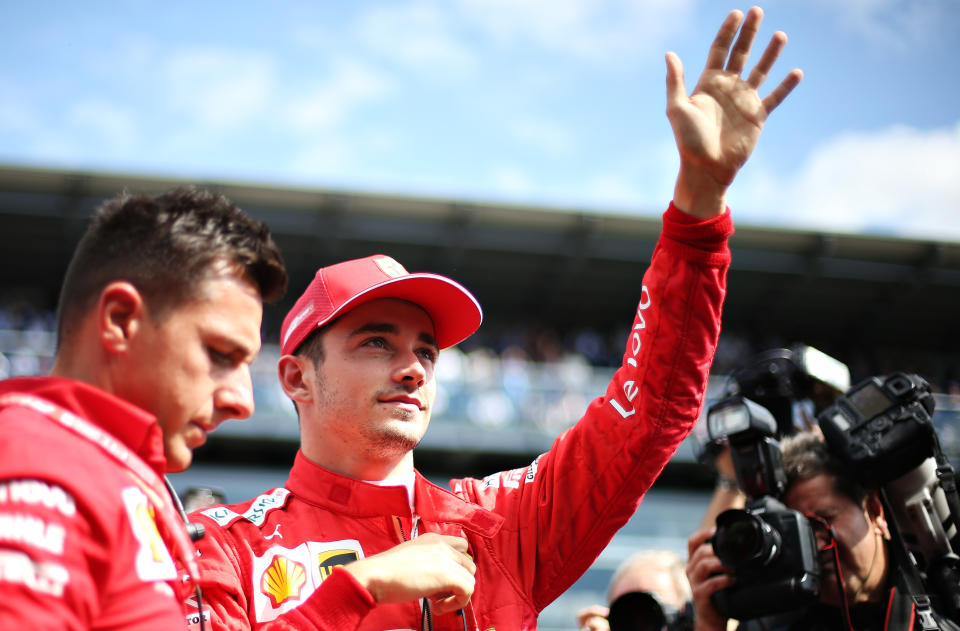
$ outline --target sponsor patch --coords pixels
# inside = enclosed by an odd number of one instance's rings
[[[66,568],[59,563],[47,562],[36,563],[28,556],[22,552],[6,551],[0,551],[0,582],[22,585],[35,592],[60,597],[69,581],[69,574]]]
[[[341,540],[330,542],[305,542],[293,548],[286,548],[278,545],[269,547],[262,555],[253,557],[252,571],[254,608],[256,620],[261,623],[270,621],[303,603],[331,573],[334,568],[354,560],[365,558],[358,540]]]
[[[407,275],[406,269],[398,262],[392,258],[388,257],[379,257],[374,259],[375,264],[389,277],[394,278]]]
[[[9,543],[24,544],[57,555],[62,555],[64,550],[65,530],[63,526],[55,523],[51,524],[36,516],[19,514],[0,513],[0,542]]]
[[[535,478],[537,473],[539,461],[542,456],[537,456],[532,462],[527,471],[525,478],[525,483],[531,483]]]
[[[177,575],[172,558],[157,528],[155,510],[144,493],[137,487],[126,487],[120,493],[126,509],[133,535],[140,544],[135,557],[135,568],[140,579],[146,582],[162,580],[175,580]]]
[[[513,469],[515,470],[506,471],[486,476],[483,480],[483,489],[496,488],[508,488],[515,489],[519,488],[525,474],[525,469]]]
[[[202,612],[199,610],[197,601],[195,597],[191,597],[184,601],[185,608],[188,613],[185,616],[185,621],[188,631],[201,631],[201,619],[203,622],[204,628],[208,628],[211,620],[211,609],[205,604],[203,607]]]
[[[215,507],[201,511],[201,513],[213,520],[223,528],[240,519],[245,519],[258,526],[262,525],[268,513],[284,505],[289,494],[289,489],[279,487],[254,499],[247,510],[241,514],[224,507]]]
[[[58,486],[49,484],[40,480],[25,479],[4,482],[0,483],[0,504],[9,503],[13,504],[18,503],[33,506],[41,506],[48,509],[57,511],[67,517],[73,517],[76,512],[75,503],[71,495]]]
[[[352,561],[358,560],[358,552],[354,550],[342,549],[324,551],[318,555],[316,561],[321,580],[325,580],[336,567],[342,566]]]
[[[260,585],[260,591],[270,599],[271,605],[275,608],[280,606],[289,599],[299,600],[303,587],[307,580],[305,567],[301,564],[288,558],[279,555],[274,557],[261,578]]]

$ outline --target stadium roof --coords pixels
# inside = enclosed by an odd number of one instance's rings
[[[626,326],[637,299],[641,273],[652,252],[660,224],[658,208],[645,217],[573,209],[529,207],[471,201],[418,198],[337,190],[284,187],[243,183],[199,181],[195,183],[221,192],[270,226],[291,270],[291,294],[277,309],[284,310],[321,264],[380,252],[392,255],[412,271],[428,270],[449,275],[473,290],[485,307],[487,327],[519,321],[548,322],[559,328],[587,326],[602,329]],[[942,356],[959,352],[954,320],[960,285],[960,244],[943,241],[739,226],[731,242],[734,254],[723,326],[758,338],[804,341],[843,358],[844,349],[870,349],[880,352],[905,351]],[[93,207],[119,191],[158,192],[189,181],[157,177],[0,166],[0,289],[32,287],[51,307],[71,252]]]

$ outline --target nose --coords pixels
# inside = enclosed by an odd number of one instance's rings
[[[232,372],[229,379],[216,389],[214,404],[216,409],[220,412],[224,420],[232,418],[243,419],[250,417],[254,410],[254,402],[251,377],[249,367],[245,364]]]
[[[419,388],[425,384],[427,376],[427,371],[417,353],[412,350],[399,356],[397,368],[395,372],[394,378],[399,382]]]

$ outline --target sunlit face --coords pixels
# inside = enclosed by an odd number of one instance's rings
[[[875,602],[883,596],[887,567],[887,553],[883,536],[886,527],[879,502],[867,500],[867,507],[853,502],[850,498],[834,490],[833,477],[823,474],[810,479],[795,482],[785,496],[785,502],[789,507],[802,512],[812,512],[825,519],[835,531],[841,568],[847,599],[850,604],[870,601]],[[835,564],[832,551],[823,551],[820,558],[823,571],[821,587],[821,602],[832,605],[841,605],[840,589],[836,579]],[[827,543],[823,535],[818,533],[818,542],[821,548]]]
[[[172,309],[161,318],[146,317],[140,320],[124,362],[119,368],[116,379],[115,394],[155,415],[163,432],[168,471],[174,472],[186,469],[192,460],[192,450],[204,444],[207,434],[227,419],[250,417],[254,407],[249,365],[259,350],[262,301],[255,285],[226,272],[204,280],[193,298]]]
[[[423,309],[409,302],[395,299],[377,299],[356,307],[326,327],[323,333],[323,358],[319,365],[309,362],[303,379],[311,383],[312,403],[301,406],[302,423],[312,425],[303,435],[312,437],[303,446],[307,455],[322,464],[341,461],[344,453],[354,454],[360,462],[386,461],[402,457],[419,443],[427,428],[436,391],[434,372],[438,351],[432,320]]]

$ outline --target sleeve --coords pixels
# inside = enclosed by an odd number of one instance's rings
[[[703,222],[671,206],[663,215],[663,229],[640,288],[640,297],[622,362],[603,395],[592,402],[579,422],[556,439],[550,450],[526,468],[488,476],[483,480],[454,480],[452,486],[466,498],[502,515],[506,519],[499,535],[485,543],[515,588],[540,611],[580,577],[629,518],[698,418],[718,337],[730,257],[727,240],[733,230],[729,212]]]
[[[205,536],[196,543],[198,554],[198,565],[200,573],[199,584],[201,596],[201,604],[191,595],[185,602],[185,608],[197,618],[197,606],[202,606],[202,616],[205,622],[205,628],[214,631],[249,631],[252,627],[248,614],[247,598],[242,586],[243,577],[247,575],[240,560],[240,556],[228,540],[228,536],[214,524],[205,522]],[[193,628],[200,629],[197,624]]]
[[[97,558],[109,559],[108,547],[92,538],[87,515],[78,508],[73,496],[58,485],[47,480],[34,478],[0,479],[0,629],[69,630],[87,630],[92,612],[96,612],[99,594],[95,563]]]
[[[342,568],[336,568],[300,606],[285,613],[275,620],[260,624],[251,619],[251,606],[241,583],[249,576],[249,571],[240,560],[241,556],[230,540],[230,535],[209,522],[205,522],[207,535],[198,542],[202,607],[206,628],[212,631],[247,631],[253,629],[268,631],[348,631],[357,627],[363,619],[375,606],[372,595]],[[197,601],[191,597],[186,600],[187,610],[197,612]]]

